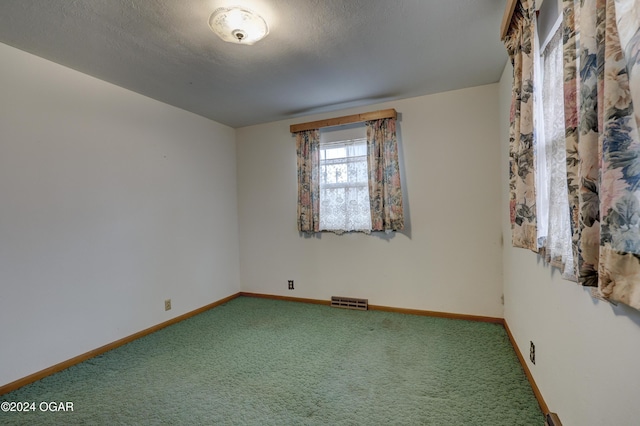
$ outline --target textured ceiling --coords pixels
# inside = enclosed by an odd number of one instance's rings
[[[507,57],[499,38],[499,27],[506,0],[91,0],[0,0],[0,42],[7,44],[128,89],[233,127],[238,127],[303,115],[497,82]],[[208,27],[208,18],[215,8],[240,4],[261,14],[269,24],[271,34],[252,46],[236,45],[220,41]]]

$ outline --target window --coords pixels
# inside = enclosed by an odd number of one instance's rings
[[[367,232],[371,230],[371,222],[370,203],[368,183],[367,154],[366,138],[334,142],[320,142],[320,196],[319,200],[320,208],[319,216],[320,222],[320,230],[337,232],[352,231],[363,231]]]
[[[576,278],[581,285],[593,287],[592,295],[640,309],[640,134],[637,117],[640,100],[640,69],[637,65],[640,25],[633,11],[637,1],[580,2],[564,1],[559,23],[560,33],[549,31],[550,41],[543,49],[545,61],[544,81],[540,81],[540,72],[534,72],[532,49],[536,11],[534,0],[520,0],[511,19],[507,19],[505,43],[514,69],[510,134],[510,202],[513,246],[534,249],[545,248],[547,258],[565,269],[565,277]],[[542,97],[546,102],[543,107],[544,128],[534,128],[534,87],[544,85]],[[536,242],[537,211],[546,211],[548,227]],[[546,205],[536,205],[535,191],[547,192],[550,198]],[[540,172],[535,157],[548,160],[549,166]],[[533,178],[535,173],[541,175],[535,187]],[[571,251],[568,242],[569,233],[571,237]],[[543,4],[555,6],[555,1]],[[536,147],[546,150],[536,152]]]
[[[372,232],[381,231],[388,233],[405,229],[396,132],[396,112],[392,109],[294,125],[289,128],[296,138],[297,171],[298,179],[298,231],[307,235],[323,231],[329,231],[339,234],[352,231]]]
[[[539,217],[545,220],[543,244],[544,248],[545,260],[561,270],[564,278],[574,280],[574,262],[571,243],[571,230],[567,180],[565,132],[562,29],[558,20],[538,57],[542,62],[539,82],[537,86],[541,88],[542,126],[538,127],[539,136],[537,156],[541,159],[539,176],[543,179],[536,183],[538,193],[543,193],[547,196],[538,206],[541,213]]]

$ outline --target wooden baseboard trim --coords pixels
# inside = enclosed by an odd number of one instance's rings
[[[237,293],[202,307],[186,313],[118,340],[72,358],[2,386],[0,386],[0,396],[65,369],[128,343],[174,324],[216,307],[240,296],[242,293]]]
[[[505,320],[504,326],[510,341],[512,345],[522,367],[529,382],[540,407],[542,411],[545,415],[549,413],[549,409],[535,381],[527,364],[525,359],[520,351],[518,346],[510,330],[506,321]]]
[[[248,297],[261,298],[275,300],[296,302],[305,303],[324,305],[328,306],[331,304],[330,300],[313,299],[307,298],[303,298],[284,296],[257,293],[245,292],[240,292],[239,295],[241,296]]]
[[[406,314],[452,319],[465,320],[469,321],[484,322],[499,324],[503,324],[504,322],[503,318],[492,317],[472,315],[452,313],[425,310],[411,309],[393,307],[374,305],[369,305],[369,310],[374,310]]]
[[[451,313],[424,310],[400,308],[376,305],[368,305],[368,310],[374,310],[407,314],[455,319],[503,324],[504,322],[503,318],[490,317],[470,315]],[[331,301],[329,300],[302,298],[247,292],[241,292],[239,296],[262,298],[287,301],[325,305],[331,306]]]

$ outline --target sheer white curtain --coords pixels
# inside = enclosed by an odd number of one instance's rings
[[[548,233],[549,215],[549,211],[548,207],[550,202],[549,195],[549,167],[547,163],[547,146],[545,143],[545,127],[543,93],[543,86],[537,82],[534,86],[533,98],[534,96],[534,112],[533,116],[534,124],[534,155],[536,167],[535,181],[537,224],[537,239],[538,249],[544,249]],[[534,78],[541,82],[540,76],[542,76],[542,61],[537,29],[537,20],[535,15],[533,16],[534,26],[533,44],[534,72]]]
[[[355,140],[325,143],[320,143],[320,230],[324,230],[339,233],[354,231],[371,232],[371,217],[368,181],[367,156],[366,139]]]
[[[561,269],[564,278],[575,280],[573,264],[574,260],[571,245],[571,229],[570,225],[568,196],[565,135],[564,97],[562,30],[561,26],[547,44],[542,55],[543,63],[543,75],[542,96],[544,124],[544,138],[538,139],[544,144],[546,165],[546,190],[549,195],[548,206],[543,206],[548,213],[548,221],[545,248],[546,261]]]

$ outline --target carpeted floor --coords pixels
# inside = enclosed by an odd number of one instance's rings
[[[0,424],[126,424],[331,425],[543,425],[543,417],[503,327],[499,325],[372,311],[351,311],[316,305],[242,297],[0,397],[0,401],[36,402],[36,412],[0,413]],[[41,412],[38,406],[41,401],[73,401],[73,412]]]

